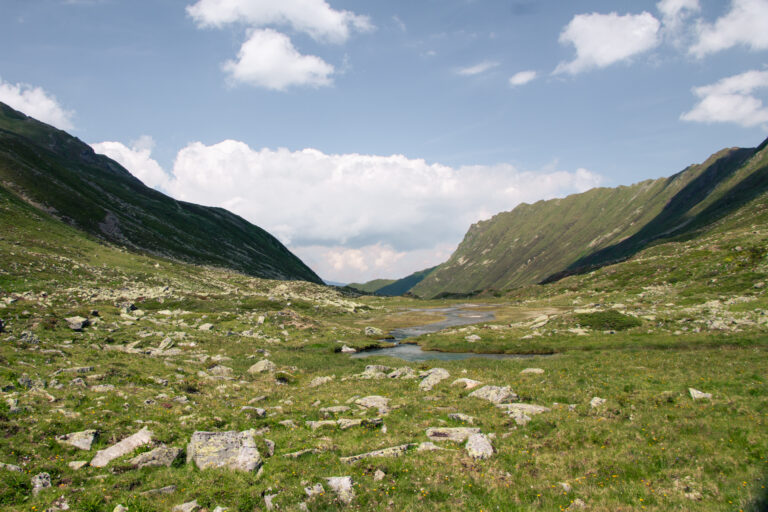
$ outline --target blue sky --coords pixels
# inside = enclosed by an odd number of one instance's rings
[[[630,1],[436,0],[375,2],[362,0],[0,0],[0,100],[72,133],[117,160],[146,183],[180,199],[226,207],[275,234],[325,278],[342,281],[401,276],[445,260],[472,223],[519,204],[581,191],[594,186],[614,186],[672,174],[726,146],[755,146],[768,136],[768,0],[694,0]]]

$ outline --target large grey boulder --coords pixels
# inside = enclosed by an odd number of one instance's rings
[[[329,486],[336,494],[338,498],[342,503],[347,504],[351,503],[355,496],[353,480],[350,476],[346,476],[342,477],[335,477],[325,478]]]
[[[50,474],[44,472],[36,475],[31,479],[32,490],[34,495],[36,495],[41,491],[46,488],[50,488],[52,484],[51,483],[51,478]]]
[[[381,415],[385,415],[389,413],[390,409],[389,404],[389,399],[381,396],[372,395],[362,398],[356,400],[355,403],[363,407],[368,408],[376,408]]]
[[[470,397],[480,398],[491,402],[495,404],[501,404],[511,402],[517,400],[518,398],[517,394],[511,391],[510,387],[489,386],[485,386],[469,394]]]
[[[425,378],[419,383],[419,388],[423,391],[430,391],[436,385],[440,382],[450,377],[449,371],[441,368],[434,368],[421,375]]]
[[[248,471],[256,471],[262,467],[262,459],[256,446],[254,429],[242,432],[233,431],[223,432],[206,432],[200,431],[194,432],[187,448],[187,462],[194,462],[199,469],[216,468],[224,467],[235,470]]]
[[[464,441],[474,434],[478,434],[481,432],[479,428],[463,427],[446,428],[440,427],[442,428],[431,428],[427,429],[426,434],[430,440],[439,442],[444,441],[450,441],[460,443]]]
[[[77,331],[81,331],[90,324],[90,321],[86,318],[79,316],[75,316],[73,317],[69,317],[64,320],[68,323],[68,327],[72,330]]]
[[[689,393],[691,397],[694,400],[709,399],[713,398],[711,393],[707,393],[697,390],[693,388],[689,388]]]
[[[58,436],[55,438],[57,442],[75,447],[85,451],[90,450],[93,443],[98,435],[98,430],[85,430],[87,431],[75,432]]]
[[[481,460],[490,458],[493,454],[494,450],[489,438],[484,434],[472,434],[467,440],[465,447],[465,449],[469,455],[475,459]]]
[[[181,449],[162,445],[148,452],[143,453],[127,461],[138,468],[151,467],[170,467],[171,465],[181,453]]]
[[[470,390],[475,388],[481,385],[482,383],[478,381],[472,379],[466,378],[461,378],[456,380],[451,384],[454,386],[459,385],[464,387],[465,389]]]
[[[272,362],[266,359],[264,359],[252,365],[248,370],[248,373],[253,374],[265,373],[274,372],[276,369],[276,365]]]
[[[152,441],[152,432],[143,427],[139,432],[128,437],[104,450],[99,450],[89,464],[94,467],[103,467],[113,460],[128,454],[132,452],[139,447],[148,444]]]

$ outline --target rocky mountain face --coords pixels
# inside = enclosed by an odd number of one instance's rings
[[[226,267],[258,277],[287,280],[300,280],[322,283],[316,274],[269,233],[224,209],[202,206],[175,200],[145,185],[116,162],[93,151],[90,146],[64,132],[30,118],[0,102],[0,186],[26,201],[75,227],[101,239],[129,249],[188,262]]]
[[[488,289],[508,289],[525,285],[556,280],[566,275],[584,272],[625,259],[660,239],[688,234],[694,236],[705,228],[768,190],[768,140],[755,149],[730,148],[719,151],[701,164],[693,165],[673,176],[615,188],[599,188],[564,198],[519,205],[514,209],[473,225],[453,255],[410,291],[421,297],[467,293]]]

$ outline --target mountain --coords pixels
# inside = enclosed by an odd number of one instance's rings
[[[379,289],[375,291],[377,295],[388,296],[398,296],[403,295],[409,292],[417,285],[425,279],[436,267],[431,268],[416,272]]]
[[[106,241],[137,251],[193,263],[226,267],[254,276],[274,279],[322,282],[316,274],[274,237],[262,229],[221,208],[207,207],[175,200],[146,186],[113,160],[95,153],[90,146],[64,132],[26,116],[0,102],[0,186],[26,201],[77,228]]]
[[[396,282],[396,280],[390,279],[374,279],[376,280],[369,281],[365,283],[349,283],[347,286],[363,292],[372,294],[381,288]]]
[[[755,149],[731,148],[716,152],[702,164],[693,165],[673,176],[615,188],[598,188],[564,198],[519,205],[514,209],[473,225],[451,257],[410,291],[418,296],[433,297],[442,294],[465,293],[486,289],[506,289],[542,282],[550,282],[571,274],[580,273],[627,258],[661,238],[695,233],[744,205],[768,189],[768,140]]]

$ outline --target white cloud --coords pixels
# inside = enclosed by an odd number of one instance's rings
[[[92,148],[98,153],[103,154],[118,162],[146,185],[158,189],[166,189],[170,181],[170,177],[150,155],[155,144],[151,136],[144,135],[132,143],[130,148],[119,142],[106,142],[91,144]]]
[[[647,11],[637,15],[601,14],[597,13],[576,15],[562,32],[559,39],[562,44],[573,44],[577,54],[574,61],[560,63],[554,73],[563,73],[576,74],[596,68],[603,68],[650,50],[659,44],[660,22]]]
[[[494,68],[500,65],[500,63],[493,61],[485,61],[480,63],[473,66],[458,69],[456,73],[460,75],[469,76],[481,74]]]
[[[271,29],[253,30],[248,39],[241,47],[236,60],[227,61],[222,67],[233,81],[276,90],[283,90],[291,86],[326,86],[332,83],[330,76],[334,71],[334,67],[316,56],[302,55],[297,51],[287,36]]]
[[[526,84],[536,79],[537,75],[537,71],[521,71],[512,76],[509,80],[510,86],[518,86]]]
[[[700,100],[691,111],[685,113],[681,116],[681,120],[706,123],[725,122],[734,123],[748,127],[768,122],[768,110],[760,99],[754,96],[754,90],[768,88],[768,71],[761,71],[753,70],[741,74],[725,78],[711,85],[693,88],[693,92]]]
[[[40,87],[36,87],[21,83],[13,84],[3,81],[0,77],[0,101],[38,120],[51,125],[62,130],[70,130],[74,128],[72,121],[73,111],[64,109],[53,96]]]
[[[240,23],[251,27],[288,26],[297,31],[306,33],[315,39],[329,42],[340,43],[348,39],[352,30],[362,32],[372,30],[372,26],[368,17],[355,14],[349,11],[333,10],[325,0],[200,0],[187,7],[187,13],[202,27],[213,27],[220,28],[227,24]]]
[[[698,41],[690,48],[690,53],[698,57],[717,52],[739,45],[745,45],[754,50],[761,50],[768,49],[768,0],[732,0],[730,11],[713,24],[705,23],[700,23],[697,28]]]
[[[665,25],[673,26],[677,26],[690,16],[692,13],[700,11],[701,8],[698,0],[662,0],[657,3],[657,8],[662,15],[662,20]]]

